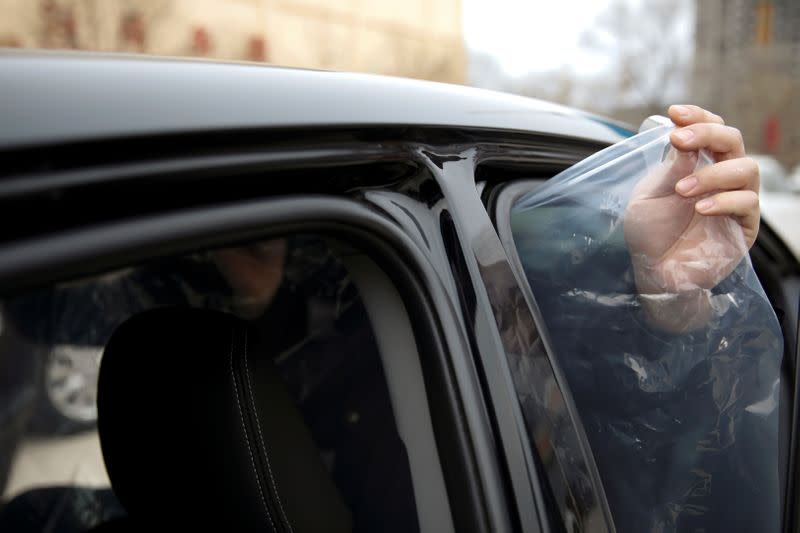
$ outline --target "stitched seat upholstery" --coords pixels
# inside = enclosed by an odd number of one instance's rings
[[[148,528],[155,524],[177,527],[196,526],[218,528],[227,531],[267,531],[297,533],[316,531],[351,531],[351,517],[314,444],[310,434],[257,334],[243,321],[225,313],[187,308],[161,308],[136,315],[118,327],[107,345],[101,365],[98,393],[98,427],[104,459],[115,492],[128,512],[132,523]]]

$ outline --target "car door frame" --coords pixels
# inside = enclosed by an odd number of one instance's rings
[[[509,516],[513,513],[506,500],[490,422],[475,370],[461,354],[470,352],[456,307],[440,284],[447,269],[437,264],[391,219],[353,199],[311,192],[237,201],[182,208],[176,206],[118,220],[91,221],[59,232],[34,233],[0,244],[0,293],[15,294],[44,283],[86,276],[154,258],[269,237],[290,232],[314,232],[360,244],[396,284],[405,301],[415,311],[409,314],[421,354],[431,355],[421,361],[428,391],[438,448],[455,525],[458,531],[511,531]],[[102,173],[91,170],[49,171],[44,177],[13,176],[0,182],[0,200],[47,193],[55,196],[81,184],[133,179],[151,170],[145,162],[119,163],[104,167]],[[201,170],[203,161],[215,163],[212,172],[220,172],[239,163],[227,153],[216,159],[205,153],[202,161],[189,157],[171,158],[166,174],[173,175]],[[295,155],[300,166],[304,161],[319,168],[318,154],[311,150],[305,159],[302,149]],[[157,174],[164,177],[165,169],[159,168]]]
[[[529,433],[538,429],[526,427],[507,357],[514,349],[508,336],[501,335],[499,331],[508,325],[500,310],[518,305],[509,299],[522,292],[522,286],[515,277],[511,263],[498,237],[494,223],[481,198],[480,189],[487,189],[479,182],[481,165],[489,161],[506,161],[514,165],[527,164],[543,168],[569,165],[600,148],[598,144],[576,139],[540,137],[509,132],[501,143],[485,141],[463,146],[436,147],[427,151],[431,159],[430,168],[442,185],[454,216],[463,267],[461,277],[471,278],[477,301],[475,312],[465,311],[465,315],[473,316],[476,324],[494,322],[489,329],[472,335],[481,335],[480,364],[484,375],[487,401],[491,406],[509,478],[508,482],[515,497],[522,531],[552,531],[567,527],[573,530],[616,531],[588,444],[570,399],[566,398],[567,412],[564,426],[556,430],[546,416],[528,421],[548,434],[569,433],[577,448],[571,462],[561,462],[559,468],[548,473],[542,467],[541,450],[532,444]],[[578,518],[565,500],[554,499],[550,483],[569,471],[576,472],[575,478],[588,479],[595,507],[589,515],[597,517],[590,525]],[[511,327],[532,328],[541,331],[527,302],[519,307],[521,322]],[[554,387],[549,387],[554,380],[534,384],[539,390],[554,389],[564,399],[562,382],[556,376]]]
[[[115,140],[31,149],[23,156],[47,159],[50,151],[71,161],[71,169],[38,172],[34,177],[12,175],[0,179],[0,199],[42,195],[70,198],[71,190],[101,184],[160,183],[187,186],[210,175],[264,173],[289,168],[312,168],[404,160],[427,167],[432,173],[470,153],[476,156],[467,172],[441,173],[440,186],[453,178],[452,187],[469,189],[471,211],[465,212],[451,191],[444,190],[445,202],[458,217],[449,235],[439,237],[449,244],[446,258],[434,257],[410,229],[418,220],[405,221],[365,195],[344,191],[315,190],[314,186],[259,188],[252,202],[226,197],[201,205],[171,205],[137,215],[125,212],[112,222],[102,219],[54,234],[53,229],[5,243],[0,239],[0,267],[0,289],[17,291],[44,281],[87,275],[148,258],[269,236],[264,226],[281,218],[284,230],[322,229],[309,223],[313,221],[353,238],[381,235],[374,243],[378,253],[387,249],[377,243],[392,236],[412,258],[411,264],[433,306],[428,319],[443,331],[440,345],[448,350],[429,374],[449,379],[442,392],[429,385],[432,394],[445,393],[444,414],[450,425],[437,424],[437,444],[459,448],[453,457],[440,453],[447,476],[448,495],[455,490],[452,508],[472,510],[458,517],[458,530],[531,531],[561,530],[560,515],[541,494],[542,475],[529,448],[511,383],[491,304],[499,302],[496,290],[487,301],[487,281],[474,266],[475,253],[504,253],[498,242],[481,251],[463,227],[463,221],[477,214],[485,231],[494,231],[475,185],[479,164],[497,158],[547,166],[570,164],[601,147],[597,142],[578,139],[549,138],[545,141],[522,132],[375,129],[366,131],[255,131],[232,135],[211,134]],[[285,206],[298,197],[318,203],[320,210],[313,218],[298,216]],[[476,310],[491,333],[480,343],[472,328]],[[153,161],[130,155],[158,153],[173,144],[182,150]],[[75,168],[75,161],[91,161],[97,150],[105,152],[99,168]],[[482,294],[480,305],[468,310],[463,305],[469,292]],[[380,264],[389,272],[404,262],[401,256]],[[348,203],[348,208],[328,213],[326,207],[338,201]],[[464,291],[456,298],[442,284],[458,285]],[[236,181],[218,178],[219,186],[230,188]],[[332,138],[337,142],[333,149],[323,149]],[[116,153],[130,159],[115,161]],[[214,147],[224,139],[224,150]],[[264,201],[275,200],[268,210]]]

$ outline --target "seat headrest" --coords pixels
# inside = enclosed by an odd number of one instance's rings
[[[225,530],[255,530],[300,533],[306,531],[350,531],[351,516],[323,463],[310,434],[272,362],[270,349],[244,321],[221,312],[183,308],[161,308],[135,315],[117,328],[106,347],[101,365],[98,390],[98,427],[105,464],[115,492],[133,520],[172,520],[183,525],[194,523],[221,527]]]

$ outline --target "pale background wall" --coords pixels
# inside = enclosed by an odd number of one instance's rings
[[[142,52],[163,55],[190,55],[239,60],[264,60],[271,63],[290,66],[380,73],[464,84],[466,67],[460,0],[197,0],[0,0],[0,44],[12,46]]]

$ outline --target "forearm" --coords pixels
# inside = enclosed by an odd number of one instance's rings
[[[654,327],[660,330],[671,333],[688,333],[706,327],[712,315],[712,294],[710,290],[698,288],[693,290],[676,293],[656,292],[639,292],[638,298],[647,322]]]
[[[654,263],[642,256],[631,256],[638,300],[647,323],[659,330],[671,333],[688,333],[705,327],[712,316],[712,291],[699,282],[702,276],[697,276],[698,270],[679,269],[664,263]]]

